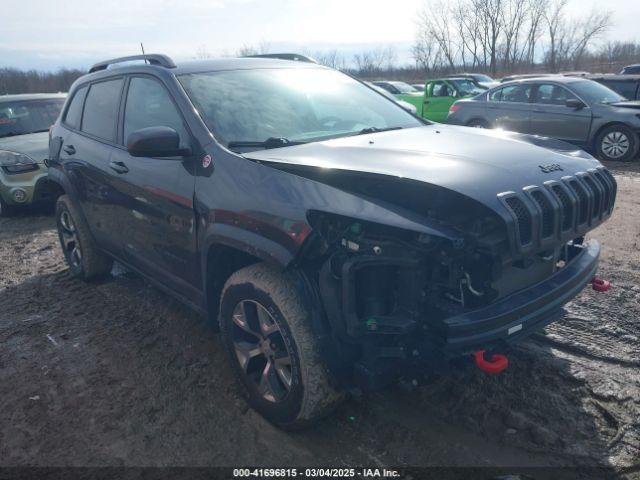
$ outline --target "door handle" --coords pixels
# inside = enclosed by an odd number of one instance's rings
[[[77,152],[76,151],[73,145],[67,145],[62,149],[69,155],[73,155]]]
[[[109,163],[109,167],[116,172],[120,174],[123,174],[129,172],[129,171],[128,167],[123,163],[125,162],[117,161],[112,161]]]

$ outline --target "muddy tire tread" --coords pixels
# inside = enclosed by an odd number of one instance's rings
[[[298,350],[303,389],[303,398],[300,411],[295,421],[279,427],[289,430],[299,430],[307,427],[319,419],[327,415],[344,400],[345,394],[332,386],[329,375],[321,359],[320,353],[311,328],[311,321],[309,312],[304,308],[294,282],[288,274],[279,272],[266,264],[260,263],[243,268],[232,274],[226,283],[222,293],[222,299],[230,286],[251,283],[256,288],[267,293],[278,307],[286,320]],[[221,332],[225,330],[224,323],[220,318]]]
[[[86,281],[97,280],[105,277],[110,273],[113,265],[113,259],[102,252],[96,245],[86,223],[80,213],[71,200],[67,195],[62,195],[57,199],[56,206],[56,219],[58,216],[61,205],[64,205],[71,215],[79,238],[82,250],[82,272],[78,274],[73,274]]]

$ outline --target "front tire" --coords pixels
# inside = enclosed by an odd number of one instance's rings
[[[72,275],[86,281],[102,278],[109,274],[112,268],[113,260],[98,249],[83,218],[66,194],[58,198],[56,205],[56,219],[59,238],[62,250]]]
[[[331,386],[312,331],[309,312],[305,309],[294,281],[288,274],[281,273],[263,264],[255,264],[244,268],[234,273],[226,283],[222,293],[219,322],[222,337],[229,353],[236,376],[243,387],[249,405],[278,427],[290,430],[304,428],[331,411],[344,396]]]
[[[604,161],[620,161],[624,162],[633,160],[637,155],[639,146],[638,135],[625,125],[619,124],[607,127],[600,132],[596,139],[596,149],[598,158]]]

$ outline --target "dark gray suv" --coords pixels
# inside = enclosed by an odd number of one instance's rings
[[[451,107],[447,123],[483,128],[495,128],[560,139],[593,151],[603,160],[629,161],[636,157],[639,147],[640,119],[640,102],[627,100],[616,92],[596,82],[580,78],[556,76],[522,80],[499,86],[473,98],[460,100]]]

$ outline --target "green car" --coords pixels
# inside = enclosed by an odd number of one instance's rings
[[[66,94],[26,94],[0,96],[0,216],[7,213],[11,207],[46,202],[50,197],[50,191],[47,182],[47,168],[45,163],[48,153],[48,130],[57,118],[64,103]]]
[[[410,92],[395,95],[400,99],[416,106],[417,110],[417,114],[429,120],[437,122],[445,122],[448,115],[449,109],[454,102],[462,98],[474,96],[480,94],[488,89],[467,78],[442,78],[427,80],[423,93]]]

